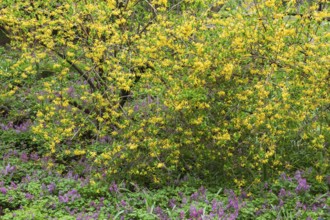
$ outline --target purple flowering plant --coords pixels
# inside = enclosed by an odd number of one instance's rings
[[[251,189],[229,189],[221,190],[206,186],[184,185],[169,186],[156,190],[152,190],[134,183],[103,179],[98,179],[82,169],[78,174],[74,169],[64,173],[58,173],[55,168],[51,170],[45,166],[40,165],[50,162],[54,163],[56,168],[56,162],[43,157],[29,156],[27,160],[23,153],[11,153],[6,155],[0,178],[0,208],[3,212],[3,219],[22,218],[27,216],[29,207],[33,208],[35,204],[41,204],[41,201],[47,201],[47,205],[39,208],[41,218],[46,218],[61,210],[61,217],[73,216],[77,219],[111,219],[115,218],[120,219],[148,218],[165,220],[170,219],[189,219],[193,220],[214,219],[250,219],[256,216],[262,217],[273,215],[285,217],[288,213],[301,218],[327,217],[326,213],[329,209],[329,193],[325,190],[317,197],[312,197],[311,193],[315,184],[308,177],[308,173],[300,171],[293,175],[283,174],[274,182],[268,182],[267,187],[262,183],[258,191],[255,185],[251,195]],[[10,178],[10,174],[14,174],[24,169],[25,174],[18,179]]]

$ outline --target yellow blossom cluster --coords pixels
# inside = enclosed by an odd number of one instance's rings
[[[20,93],[20,87],[30,86],[35,94],[29,95],[35,102],[32,131],[35,141],[43,146],[55,157],[63,154],[87,157],[97,165],[106,167],[110,176],[122,176],[144,181],[160,183],[189,172],[205,175],[216,172],[222,177],[231,177],[238,186],[243,186],[250,182],[259,182],[261,178],[269,178],[284,170],[313,166],[322,172],[316,181],[321,181],[329,163],[329,151],[326,145],[330,137],[329,118],[330,95],[329,84],[329,25],[324,19],[329,16],[328,11],[316,11],[315,4],[304,3],[301,7],[302,15],[292,16],[292,11],[296,9],[295,1],[290,1],[286,4],[279,0],[256,1],[245,0],[235,5],[232,1],[218,1],[214,0],[198,1],[185,0],[173,5],[173,1],[162,0],[148,1],[88,1],[66,0],[59,4],[40,1],[28,6],[24,1],[0,7],[0,24],[6,27],[11,36],[13,50],[18,48],[19,56],[8,70],[0,69],[0,77],[9,82],[5,88],[1,88],[0,100],[10,99]],[[42,67],[50,69],[54,75],[42,77]],[[217,12],[211,10],[213,5],[224,5]],[[71,149],[70,142],[76,142],[77,149]]]

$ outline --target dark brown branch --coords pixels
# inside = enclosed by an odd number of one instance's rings
[[[93,91],[97,90],[96,89],[95,85],[93,83],[80,68],[71,61],[67,59],[65,55],[62,54],[55,50],[54,51],[54,52],[68,63],[85,79],[90,86],[92,90]]]
[[[91,81],[81,69],[70,60],[66,58],[67,57],[63,54],[62,54],[54,49],[51,49],[53,51],[60,57],[66,61],[71,66],[85,79],[90,86],[92,90],[92,91],[96,91],[96,88],[92,81]],[[50,49],[43,43],[41,42],[40,42],[40,44],[46,48]]]
[[[133,86],[137,83],[138,83],[141,78],[141,76],[136,74],[135,78],[134,83],[129,90],[121,90],[120,93],[120,102],[119,104],[120,108],[123,108],[129,97],[131,93],[130,91]],[[143,73],[144,73],[149,69],[154,70],[154,69],[148,62],[145,66],[141,66],[137,68],[140,74]]]
[[[89,109],[85,108],[77,103],[76,101],[69,101],[69,104],[77,108],[87,114],[90,114],[91,111]]]
[[[119,104],[120,108],[123,108],[129,97],[131,93],[130,90],[123,90],[123,88],[120,92],[120,102]],[[134,85],[135,84],[140,80],[141,76],[136,76],[134,81]]]

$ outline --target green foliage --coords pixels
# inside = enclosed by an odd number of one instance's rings
[[[25,157],[25,152],[8,151],[1,148],[1,155],[5,166],[0,165],[0,201],[1,219],[70,219],[83,218],[118,219],[122,218],[135,219],[197,219],[201,217],[215,219],[221,218],[226,219],[230,217],[236,219],[264,219],[275,218],[284,219],[329,218],[329,193],[325,181],[315,182],[314,172],[309,171],[296,173],[294,177],[284,174],[272,183],[255,185],[247,189],[241,189],[233,191],[219,188],[197,186],[194,179],[186,179],[176,185],[164,186],[158,189],[148,189],[135,183],[124,182],[119,183],[101,180],[94,181],[93,173],[84,176],[70,171],[59,175],[56,170],[57,164],[48,158],[39,158],[31,156]],[[21,180],[13,180],[12,176],[26,168],[30,168]],[[16,169],[6,168],[8,163]],[[306,177],[308,182],[303,182]],[[308,180],[314,179],[313,183]],[[86,163],[86,168],[90,165]]]
[[[192,218],[197,215],[202,215],[198,211],[202,210],[203,216],[222,215],[228,216],[234,214],[239,219],[247,219],[256,217],[262,219],[277,217],[283,219],[287,219],[291,217],[301,218],[314,217],[328,218],[327,210],[330,204],[326,180],[320,180],[312,169],[305,172],[296,172],[294,177],[284,174],[273,183],[255,185],[249,188],[247,193],[244,189],[233,191],[209,187],[200,187],[197,180],[193,178],[186,178],[181,180],[175,185],[164,186],[159,189],[151,190],[132,182],[124,182],[117,184],[112,180],[97,179],[97,169],[93,169],[88,173],[84,171],[77,173],[70,169],[60,174],[58,166],[61,165],[47,157],[40,157],[35,154],[27,154],[26,151],[8,150],[0,145],[2,162],[0,166],[0,201],[1,219],[23,219],[38,218],[49,219],[54,218],[67,219],[85,217],[113,219],[123,217],[127,218],[160,219],[168,218],[173,219],[186,218]],[[90,164],[85,161],[76,161],[76,164],[82,164],[89,170]],[[220,212],[221,206],[224,212]]]

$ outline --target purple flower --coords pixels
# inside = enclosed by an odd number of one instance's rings
[[[114,182],[113,181],[109,188],[109,191],[113,193],[118,193],[119,191],[117,184]]]
[[[173,209],[176,205],[176,201],[173,197],[172,199],[170,199],[168,204],[171,209]]]
[[[229,202],[227,206],[227,210],[229,208],[234,208],[236,210],[240,209],[239,208],[238,202],[237,198],[229,198],[228,202]]]
[[[71,198],[71,202],[72,202],[76,199],[81,197],[77,190],[74,189],[70,191],[66,194]]]
[[[247,193],[244,191],[242,191],[240,197],[240,198],[245,199],[249,198],[248,197]]]
[[[180,211],[180,219],[185,219],[185,212],[184,211]]]
[[[29,121],[26,121],[20,124],[21,125],[14,126],[16,132],[18,133],[27,131],[32,123],[31,124],[31,120],[27,120]]]
[[[65,208],[68,213],[70,213],[71,217],[72,216],[75,214],[76,210],[77,209],[72,209],[72,211],[70,207],[66,206]]]
[[[106,136],[101,137],[99,140],[101,143],[109,143],[111,141],[111,137],[110,137],[106,135]]]
[[[205,199],[206,197],[206,190],[204,186],[201,186],[198,190],[198,192],[199,196],[200,196]]]
[[[122,200],[121,200],[120,204],[125,207],[127,205],[126,201]]]
[[[66,177],[67,178],[71,179],[78,180],[79,175],[78,177],[78,175],[73,173],[74,172],[70,170],[67,174]],[[86,180],[88,183],[89,181],[88,179],[88,181]]]
[[[187,203],[187,199],[188,198],[184,197],[182,199],[182,204],[186,204]]]
[[[280,197],[285,197],[286,195],[286,190],[282,188],[281,189],[278,195]]]
[[[161,219],[167,219],[167,216],[162,209],[158,206],[154,209],[154,213]]]
[[[217,212],[217,216],[221,219],[224,215],[225,213],[223,208],[221,207],[220,206]]]
[[[31,194],[29,193],[26,193],[25,196],[26,199],[31,200],[35,197]]]
[[[235,208],[233,209],[237,210],[239,209],[239,205],[238,200],[235,194],[231,189],[229,192],[228,202],[227,209],[231,208]]]
[[[22,153],[20,157],[20,160],[23,162],[27,162],[29,159],[28,155],[26,153]]]
[[[4,195],[8,194],[7,193],[7,189],[4,187],[0,187],[0,192]]]
[[[259,209],[255,212],[255,216],[259,216],[264,212],[260,209]]]
[[[92,214],[92,219],[99,219],[99,213],[95,212],[97,213]]]
[[[31,153],[30,155],[30,159],[35,161],[39,160],[39,157],[37,153]]]
[[[56,207],[57,207],[55,203],[52,203],[52,205],[51,203],[49,207],[52,209],[56,209]]]
[[[296,209],[303,208],[301,209],[306,210],[307,209],[306,205],[302,203],[299,201],[297,201],[296,204]]]
[[[294,176],[297,181],[302,178],[302,175],[301,177],[302,173],[301,171],[296,171],[295,176]]]
[[[96,210],[100,210],[104,205],[104,197],[102,197],[101,196],[100,201],[96,208],[98,209]]]
[[[54,192],[56,188],[56,184],[54,183],[50,183],[52,184],[47,185],[47,189],[49,193],[53,193]]]
[[[198,212],[195,206],[191,206],[189,210],[190,217],[193,218],[198,218]]]
[[[318,208],[319,207],[315,204],[313,204],[312,207],[312,211],[316,212]]]
[[[283,200],[281,199],[280,199],[278,207],[282,207],[284,204]]]
[[[230,215],[227,219],[229,220],[233,220],[237,219],[238,215],[238,211],[236,211]]]
[[[4,124],[1,123],[0,126],[1,129],[5,131],[8,130],[8,127]]]
[[[15,182],[11,182],[11,188],[13,189],[17,189],[17,184]]]
[[[76,219],[77,220],[83,220],[82,214],[80,212]]]
[[[69,202],[69,198],[68,195],[64,194],[66,195],[60,196],[59,197],[59,202],[62,203],[68,203]]]
[[[3,170],[3,174],[6,175],[7,175],[14,172],[16,169],[16,167],[15,166],[11,166],[9,163],[5,168],[5,170]]]
[[[288,181],[290,182],[293,180],[289,177],[284,173],[283,173],[280,175],[282,180]]]
[[[96,205],[94,201],[91,201],[89,205],[89,206],[94,207],[96,207]]]
[[[303,178],[299,178],[301,179],[298,179],[298,185],[295,190],[297,193],[303,192],[308,190],[310,187],[311,186],[307,184],[307,180]]]
[[[75,195],[79,192],[78,191],[74,189],[70,191],[66,194],[73,196],[71,195]]]
[[[69,201],[73,202],[76,198],[77,199],[81,197],[77,190],[73,189],[62,196],[61,194],[59,197],[59,201],[62,203],[68,203]]]
[[[212,212],[216,212],[218,208],[218,203],[215,199],[213,200],[212,201]]]
[[[198,197],[198,193],[196,192],[192,194],[190,198],[192,202],[193,201],[197,201]]]
[[[26,175],[22,180],[22,182],[27,183],[29,183],[31,181],[31,177],[28,175]]]
[[[75,91],[73,87],[71,86],[70,86],[67,91],[68,95],[73,98],[74,97],[74,93]]]
[[[224,216],[225,212],[224,214],[224,209],[221,207],[223,206],[222,202],[218,202],[218,201],[214,199],[213,201],[212,199],[212,209],[211,213],[218,216],[219,220],[220,219]]]
[[[281,173],[280,175],[281,179],[286,180],[286,174],[285,173]]]
[[[3,124],[0,124],[1,129],[6,131],[10,129],[13,129],[13,122],[9,122],[7,125]]]
[[[267,189],[269,188],[269,184],[266,182],[265,181],[264,188]]]

